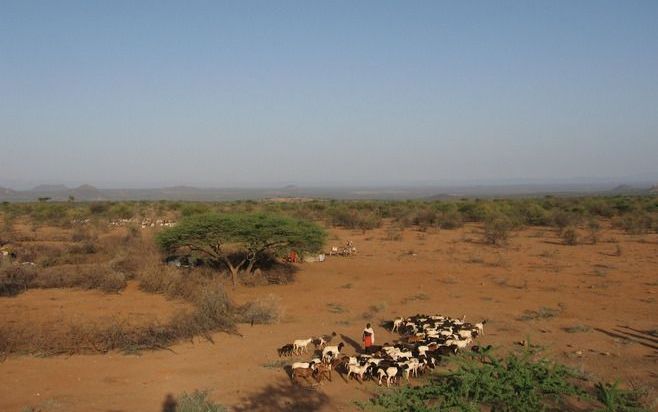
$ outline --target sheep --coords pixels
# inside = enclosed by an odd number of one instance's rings
[[[294,349],[294,345],[292,344],[287,344],[277,349],[277,350],[279,357],[286,356],[291,356],[293,353]]]
[[[322,351],[322,359],[325,360],[330,361],[333,357],[337,356],[345,345],[342,341],[338,345],[332,346],[325,346],[323,350]]]
[[[294,351],[295,353],[300,354],[307,351],[307,346],[313,339],[314,338],[311,338],[307,339],[301,339],[293,341]]]

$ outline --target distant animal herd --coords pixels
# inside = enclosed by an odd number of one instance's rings
[[[391,330],[400,334],[401,338],[392,344],[386,343],[380,346],[373,345],[364,353],[352,357],[342,353],[345,346],[343,342],[333,345],[328,345],[335,335],[295,340],[291,343],[284,345],[277,350],[279,357],[301,355],[308,352],[308,346],[312,343],[316,350],[316,356],[306,362],[294,362],[290,368],[290,376],[293,382],[320,383],[324,380],[332,381],[332,371],[347,375],[347,379],[354,378],[361,382],[368,380],[376,381],[378,385],[398,383],[403,379],[407,380],[437,366],[443,357],[455,354],[467,348],[478,336],[483,335],[485,321],[474,324],[441,315],[417,315],[405,318],[399,317],[388,323]],[[491,347],[472,346],[471,351],[478,353],[487,352]]]

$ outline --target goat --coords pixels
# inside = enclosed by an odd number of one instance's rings
[[[293,354],[294,350],[294,345],[292,344],[287,344],[277,349],[277,350],[279,357],[286,356],[290,356]]]
[[[308,368],[296,368],[292,370],[292,374],[291,378],[294,384],[295,383],[299,383],[299,378],[302,378],[308,382],[310,381],[309,378],[313,377],[315,372],[312,369]]]
[[[486,324],[486,320],[483,320],[483,321],[474,325],[475,329],[477,329],[479,335],[485,336],[484,335],[484,324]]]
[[[325,346],[323,350],[322,351],[322,359],[325,360],[330,361],[333,357],[337,356],[345,345],[342,341],[338,345],[334,346]]]
[[[326,346],[328,342],[323,338],[325,337],[316,337],[318,338],[313,338],[312,342],[315,346],[316,349],[322,349]]]
[[[393,366],[385,368],[381,368],[377,370],[379,379],[378,380],[378,384],[381,385],[381,381],[385,378],[387,387],[389,387],[391,379],[394,379],[396,375],[397,377],[398,371],[399,371],[397,367]]]
[[[366,364],[364,365],[352,364],[348,364],[348,371],[347,375],[348,379],[353,373],[362,383],[363,379],[363,376],[370,365]]]
[[[331,364],[325,364],[319,363],[321,364],[317,364],[315,371],[316,371],[316,378],[319,384],[323,380],[321,379],[325,378],[330,382],[332,381]]]
[[[322,362],[318,358],[314,359],[309,362],[297,362],[293,363],[291,367],[293,370],[298,369],[312,369],[314,370],[316,365]]]
[[[307,346],[313,339],[314,338],[311,338],[307,339],[301,339],[293,341],[294,351],[295,353],[300,354],[307,351]]]
[[[401,325],[402,327],[403,322],[403,318],[399,317],[395,319],[394,319],[393,323],[392,332],[394,332],[398,330]]]

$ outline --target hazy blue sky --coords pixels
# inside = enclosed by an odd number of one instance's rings
[[[658,1],[371,1],[206,1],[0,1],[0,184],[19,186],[41,182],[88,183],[104,186],[144,186],[184,184],[206,186],[330,183],[404,183],[449,180],[592,177],[658,176]]]

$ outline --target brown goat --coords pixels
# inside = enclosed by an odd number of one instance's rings
[[[297,368],[292,370],[292,379],[293,383],[295,383],[299,384],[299,378],[303,378],[307,383],[311,383],[311,382],[310,378],[314,377],[315,373],[314,369],[308,368]]]
[[[327,379],[331,383],[332,379],[331,365],[327,365],[321,363],[316,366],[316,380],[320,383],[321,383],[323,378]]]

